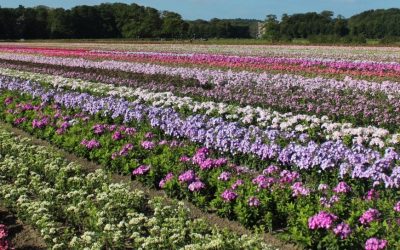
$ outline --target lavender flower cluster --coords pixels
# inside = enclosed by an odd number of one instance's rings
[[[254,126],[247,128],[231,122],[227,122],[220,118],[210,118],[204,115],[194,115],[183,119],[173,110],[129,102],[123,99],[112,97],[96,97],[86,93],[65,92],[44,89],[38,84],[6,77],[0,77],[0,88],[26,93],[40,98],[44,101],[52,100],[68,108],[78,108],[92,115],[99,114],[113,118],[122,117],[124,122],[139,121],[149,121],[152,126],[159,128],[169,135],[179,138],[187,138],[194,142],[200,143],[209,148],[213,148],[223,152],[234,154],[240,153],[254,155],[264,160],[276,160],[281,164],[288,167],[295,167],[301,170],[320,169],[326,171],[338,169],[340,178],[347,176],[352,178],[369,179],[377,183],[384,183],[386,187],[395,188],[400,187],[400,167],[394,165],[399,158],[399,154],[392,149],[388,148],[383,156],[378,152],[359,145],[349,148],[339,141],[330,141],[320,144],[310,141],[305,145],[292,143],[282,148],[274,139],[277,131],[264,131]],[[203,167],[207,168],[209,163],[207,161]]]

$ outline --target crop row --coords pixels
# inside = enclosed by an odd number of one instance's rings
[[[400,116],[396,115],[400,112],[400,102],[395,93],[387,94],[379,90],[375,91],[363,91],[356,88],[328,88],[323,83],[336,80],[328,80],[320,78],[310,79],[309,88],[302,86],[302,81],[298,81],[287,75],[275,75],[271,78],[265,76],[265,82],[256,83],[250,79],[242,78],[238,75],[233,78],[238,83],[234,84],[207,86],[185,85],[179,85],[179,90],[183,95],[190,94],[194,95],[199,94],[209,97],[216,101],[231,102],[247,105],[258,106],[269,108],[282,112],[290,112],[323,116],[327,114],[333,121],[347,121],[359,126],[374,125],[387,128],[394,133],[400,120]],[[72,67],[85,68],[96,70],[101,69],[115,71],[129,71],[152,75],[156,74],[156,78],[163,78],[159,74],[178,75],[184,79],[195,77],[190,72],[196,69],[166,67],[165,71],[159,72],[153,68],[162,66],[138,64],[110,61],[97,62],[83,59],[59,58],[0,54],[0,58],[40,64],[47,64]],[[200,70],[202,79],[207,81],[210,77],[217,77],[212,71]],[[398,84],[393,83],[388,85],[398,88]],[[141,70],[131,69],[139,65]],[[263,74],[256,74],[261,80]],[[318,85],[315,81],[323,84]]]
[[[327,141],[320,145],[304,137],[299,137],[297,144],[293,141],[288,144],[280,140],[279,133],[275,131],[264,131],[254,126],[244,127],[232,122],[227,122],[222,119],[209,117],[205,115],[193,115],[186,117],[182,117],[172,109],[157,107],[128,101],[113,96],[99,97],[84,93],[47,90],[35,83],[18,80],[11,78],[3,77],[0,83],[0,88],[17,91],[40,97],[43,101],[52,100],[68,108],[78,108],[93,115],[98,114],[109,116],[113,119],[119,117],[126,123],[133,121],[148,122],[154,127],[159,128],[168,135],[178,138],[187,138],[192,141],[225,153],[234,154],[253,155],[267,162],[278,161],[285,166],[298,168],[302,170],[319,169],[326,171],[335,171],[339,168],[342,176],[348,174],[355,178],[368,178],[374,181],[385,183],[386,187],[398,187],[396,169],[388,168],[392,163],[393,154],[398,154],[392,149],[388,147],[383,157],[378,152],[359,145],[349,148],[340,141]],[[380,167],[381,161],[385,162],[385,170]],[[287,139],[294,138],[289,134],[283,134]],[[360,163],[364,164],[362,168],[358,167]]]
[[[358,46],[330,46],[278,45],[227,45],[205,44],[189,44],[157,43],[156,45],[153,43],[94,43],[85,42],[62,44],[64,43],[54,43],[48,42],[44,45],[48,48],[86,49],[95,50],[109,50],[134,51],[185,53],[219,54],[230,55],[251,56],[274,57],[317,58],[356,60],[379,61],[391,61],[400,62],[400,51],[398,47],[382,47],[370,46],[366,47]],[[44,43],[37,43],[32,42],[28,43],[18,43],[18,45],[14,43],[3,43],[2,46],[11,47],[19,46],[43,48]]]
[[[269,229],[287,227],[291,239],[308,246],[336,247],[367,246],[378,239],[394,247],[398,244],[397,203],[396,188],[389,192],[377,182],[371,183],[365,178],[381,178],[385,173],[378,173],[380,167],[384,172],[393,170],[392,181],[397,182],[396,173],[399,169],[393,165],[398,161],[398,154],[389,150],[384,158],[378,160],[374,166],[364,168],[359,164],[368,164],[360,157],[365,151],[359,147],[352,160],[356,166],[350,175],[365,174],[360,180],[350,178],[346,173],[342,173],[347,182],[338,181],[335,174],[331,175],[329,169],[303,172],[289,171],[279,166],[269,166],[259,175],[235,164],[228,158],[222,158],[205,148],[193,150],[193,144],[173,142],[148,126],[142,116],[148,116],[150,124],[168,133],[163,126],[159,126],[160,119],[170,121],[171,117],[163,116],[159,118],[155,115],[157,109],[149,109],[142,105],[129,104],[121,99],[114,100],[110,97],[94,97],[88,94],[48,91],[36,86],[32,88],[33,82],[17,82],[14,78],[8,82],[3,77],[2,87],[41,98],[33,100],[28,97],[5,92],[0,100],[3,104],[3,119],[49,140],[69,150],[121,171],[133,170],[133,177],[151,186],[164,188],[170,195],[189,198],[198,206],[216,210],[218,214],[235,219],[246,225],[258,225]],[[279,157],[280,164],[297,159],[293,153]],[[328,159],[329,149],[323,149],[320,156],[322,160]],[[370,152],[373,160],[379,156]],[[345,163],[343,170],[348,170]],[[148,112],[140,113],[140,109]],[[127,119],[133,116],[137,119]],[[121,121],[126,122],[122,127]]]
[[[326,117],[319,118],[315,116],[307,115],[294,115],[290,113],[286,113],[282,114],[278,112],[260,108],[254,108],[250,106],[243,107],[209,101],[196,101],[189,97],[184,97],[176,96],[170,92],[153,92],[140,87],[136,88],[122,86],[122,87],[99,82],[92,82],[74,78],[67,78],[63,77],[37,73],[20,71],[0,68],[0,74],[30,80],[46,83],[58,88],[66,88],[100,94],[123,97],[132,100],[139,100],[155,106],[166,107],[171,107],[183,114],[188,115],[198,113],[202,113],[223,118],[232,121],[238,121],[244,125],[254,125],[267,130],[273,130],[277,131],[277,135],[283,133],[281,131],[294,132],[299,136],[306,136],[314,140],[319,141],[345,139],[350,144],[366,144],[372,147],[384,148],[386,145],[395,146],[399,143],[399,134],[390,134],[388,130],[371,126],[354,128],[351,123],[335,123],[331,121]],[[61,73],[57,71],[57,75]],[[121,81],[117,82],[121,85]]]
[[[309,78],[300,76],[285,74],[279,74],[259,73],[248,71],[240,71],[238,72],[230,70],[205,69],[192,67],[182,67],[168,66],[169,62],[166,60],[167,66],[157,65],[164,60],[157,58],[149,63],[140,63],[120,61],[116,60],[116,58],[98,57],[93,56],[89,57],[82,56],[76,57],[81,54],[74,56],[70,55],[69,52],[61,53],[57,57],[46,53],[42,55],[31,54],[5,53],[0,53],[2,59],[8,59],[26,61],[31,61],[37,63],[49,63],[67,66],[76,66],[80,64],[80,67],[91,68],[104,68],[112,70],[120,70],[138,73],[151,74],[157,74],[178,76],[184,79],[196,79],[200,84],[225,85],[238,85],[249,82],[261,85],[281,85],[298,87],[302,87],[308,90],[321,87],[333,89],[355,89],[366,92],[369,91],[379,91],[389,94],[400,93],[399,86],[394,82],[389,81],[377,82],[362,80],[358,80],[347,77],[343,80],[327,79],[319,77]],[[283,66],[280,70],[284,72],[291,71]],[[187,65],[197,65],[188,60]],[[102,64],[93,64],[93,61],[97,62]],[[119,67],[114,64],[119,63]],[[210,66],[210,63],[205,64]]]
[[[0,51],[10,53],[38,54],[48,56],[74,57],[112,60],[135,61],[145,61],[153,63],[158,62],[185,64],[205,64],[211,66],[248,68],[268,70],[283,70],[292,72],[303,71],[326,73],[339,73],[384,76],[396,76],[400,71],[400,64],[395,62],[367,61],[354,60],[356,61],[316,58],[265,57],[247,56],[233,56],[213,54],[185,53],[187,54],[156,52],[140,52],[100,50],[70,49],[55,49],[28,47],[6,47],[2,46]]]
[[[2,156],[0,160],[1,177],[0,194],[4,203],[15,210],[20,218],[36,227],[52,249],[100,249],[107,248],[120,249],[124,248],[145,249],[213,249],[220,247],[247,249],[270,249],[256,237],[238,236],[226,231],[211,228],[203,221],[198,219],[194,220],[190,218],[189,213],[182,203],[165,206],[161,199],[155,198],[149,201],[140,190],[130,190],[129,185],[112,183],[108,174],[101,170],[91,173],[85,173],[80,165],[73,163],[69,163],[48,148],[39,146],[32,146],[28,140],[17,137],[1,128],[0,133],[0,151]]]

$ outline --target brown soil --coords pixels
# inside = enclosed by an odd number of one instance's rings
[[[8,239],[10,243],[10,247],[12,247],[17,250],[37,250],[46,249],[46,245],[43,239],[38,232],[34,230],[31,226],[23,223],[19,220],[8,210],[4,207],[0,205],[0,223],[6,225],[9,233]]]
[[[60,154],[68,161],[79,163],[86,171],[91,172],[102,167],[94,162],[78,157],[59,148],[44,140],[37,138],[22,130],[0,121],[0,126],[8,130],[21,137],[30,137],[32,144],[50,147]],[[191,203],[184,200],[185,205],[190,208],[190,211],[192,218],[202,218],[210,225],[228,229],[241,235],[245,234],[249,235],[252,234],[251,230],[244,228],[240,223],[223,218],[220,217],[215,214],[205,212],[200,209]],[[160,190],[151,189],[134,180],[132,181],[130,177],[116,174],[112,174],[112,180],[115,182],[127,182],[131,183],[131,189],[141,189],[149,198],[160,196],[165,197],[165,203],[173,203],[172,199],[168,198],[164,191]],[[281,250],[298,250],[302,248],[282,241],[272,234],[264,233],[263,238],[266,243]]]

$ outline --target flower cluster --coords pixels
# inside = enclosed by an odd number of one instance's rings
[[[322,229],[331,229],[333,225],[333,224],[338,218],[337,216],[331,213],[324,211],[322,211],[317,214],[313,216],[308,219],[308,226],[311,230]]]
[[[370,208],[366,211],[365,211],[359,219],[359,222],[364,225],[367,225],[376,220],[380,216],[380,212],[376,209]]]
[[[95,149],[101,147],[100,141],[99,143],[97,140],[93,139],[89,140],[85,139],[81,141],[81,145],[85,146],[86,148],[90,150]]]
[[[140,165],[140,166],[133,170],[132,173],[133,176],[143,175],[149,172],[150,168],[150,166],[144,165]]]

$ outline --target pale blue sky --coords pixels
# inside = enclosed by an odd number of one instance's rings
[[[214,17],[223,18],[247,18],[264,19],[267,14],[275,14],[279,17],[284,13],[292,14],[313,11],[319,12],[323,10],[332,10],[337,14],[341,14],[347,17],[359,12],[370,9],[389,8],[400,8],[400,0],[133,0],[122,0],[118,1],[104,0],[26,0],[22,1],[14,0],[0,0],[0,7],[15,7],[22,5],[29,7],[39,5],[46,5],[52,7],[60,7],[69,8],[78,5],[93,5],[105,2],[114,2],[135,3],[156,8],[160,10],[168,10],[178,12],[186,19],[209,19]]]

